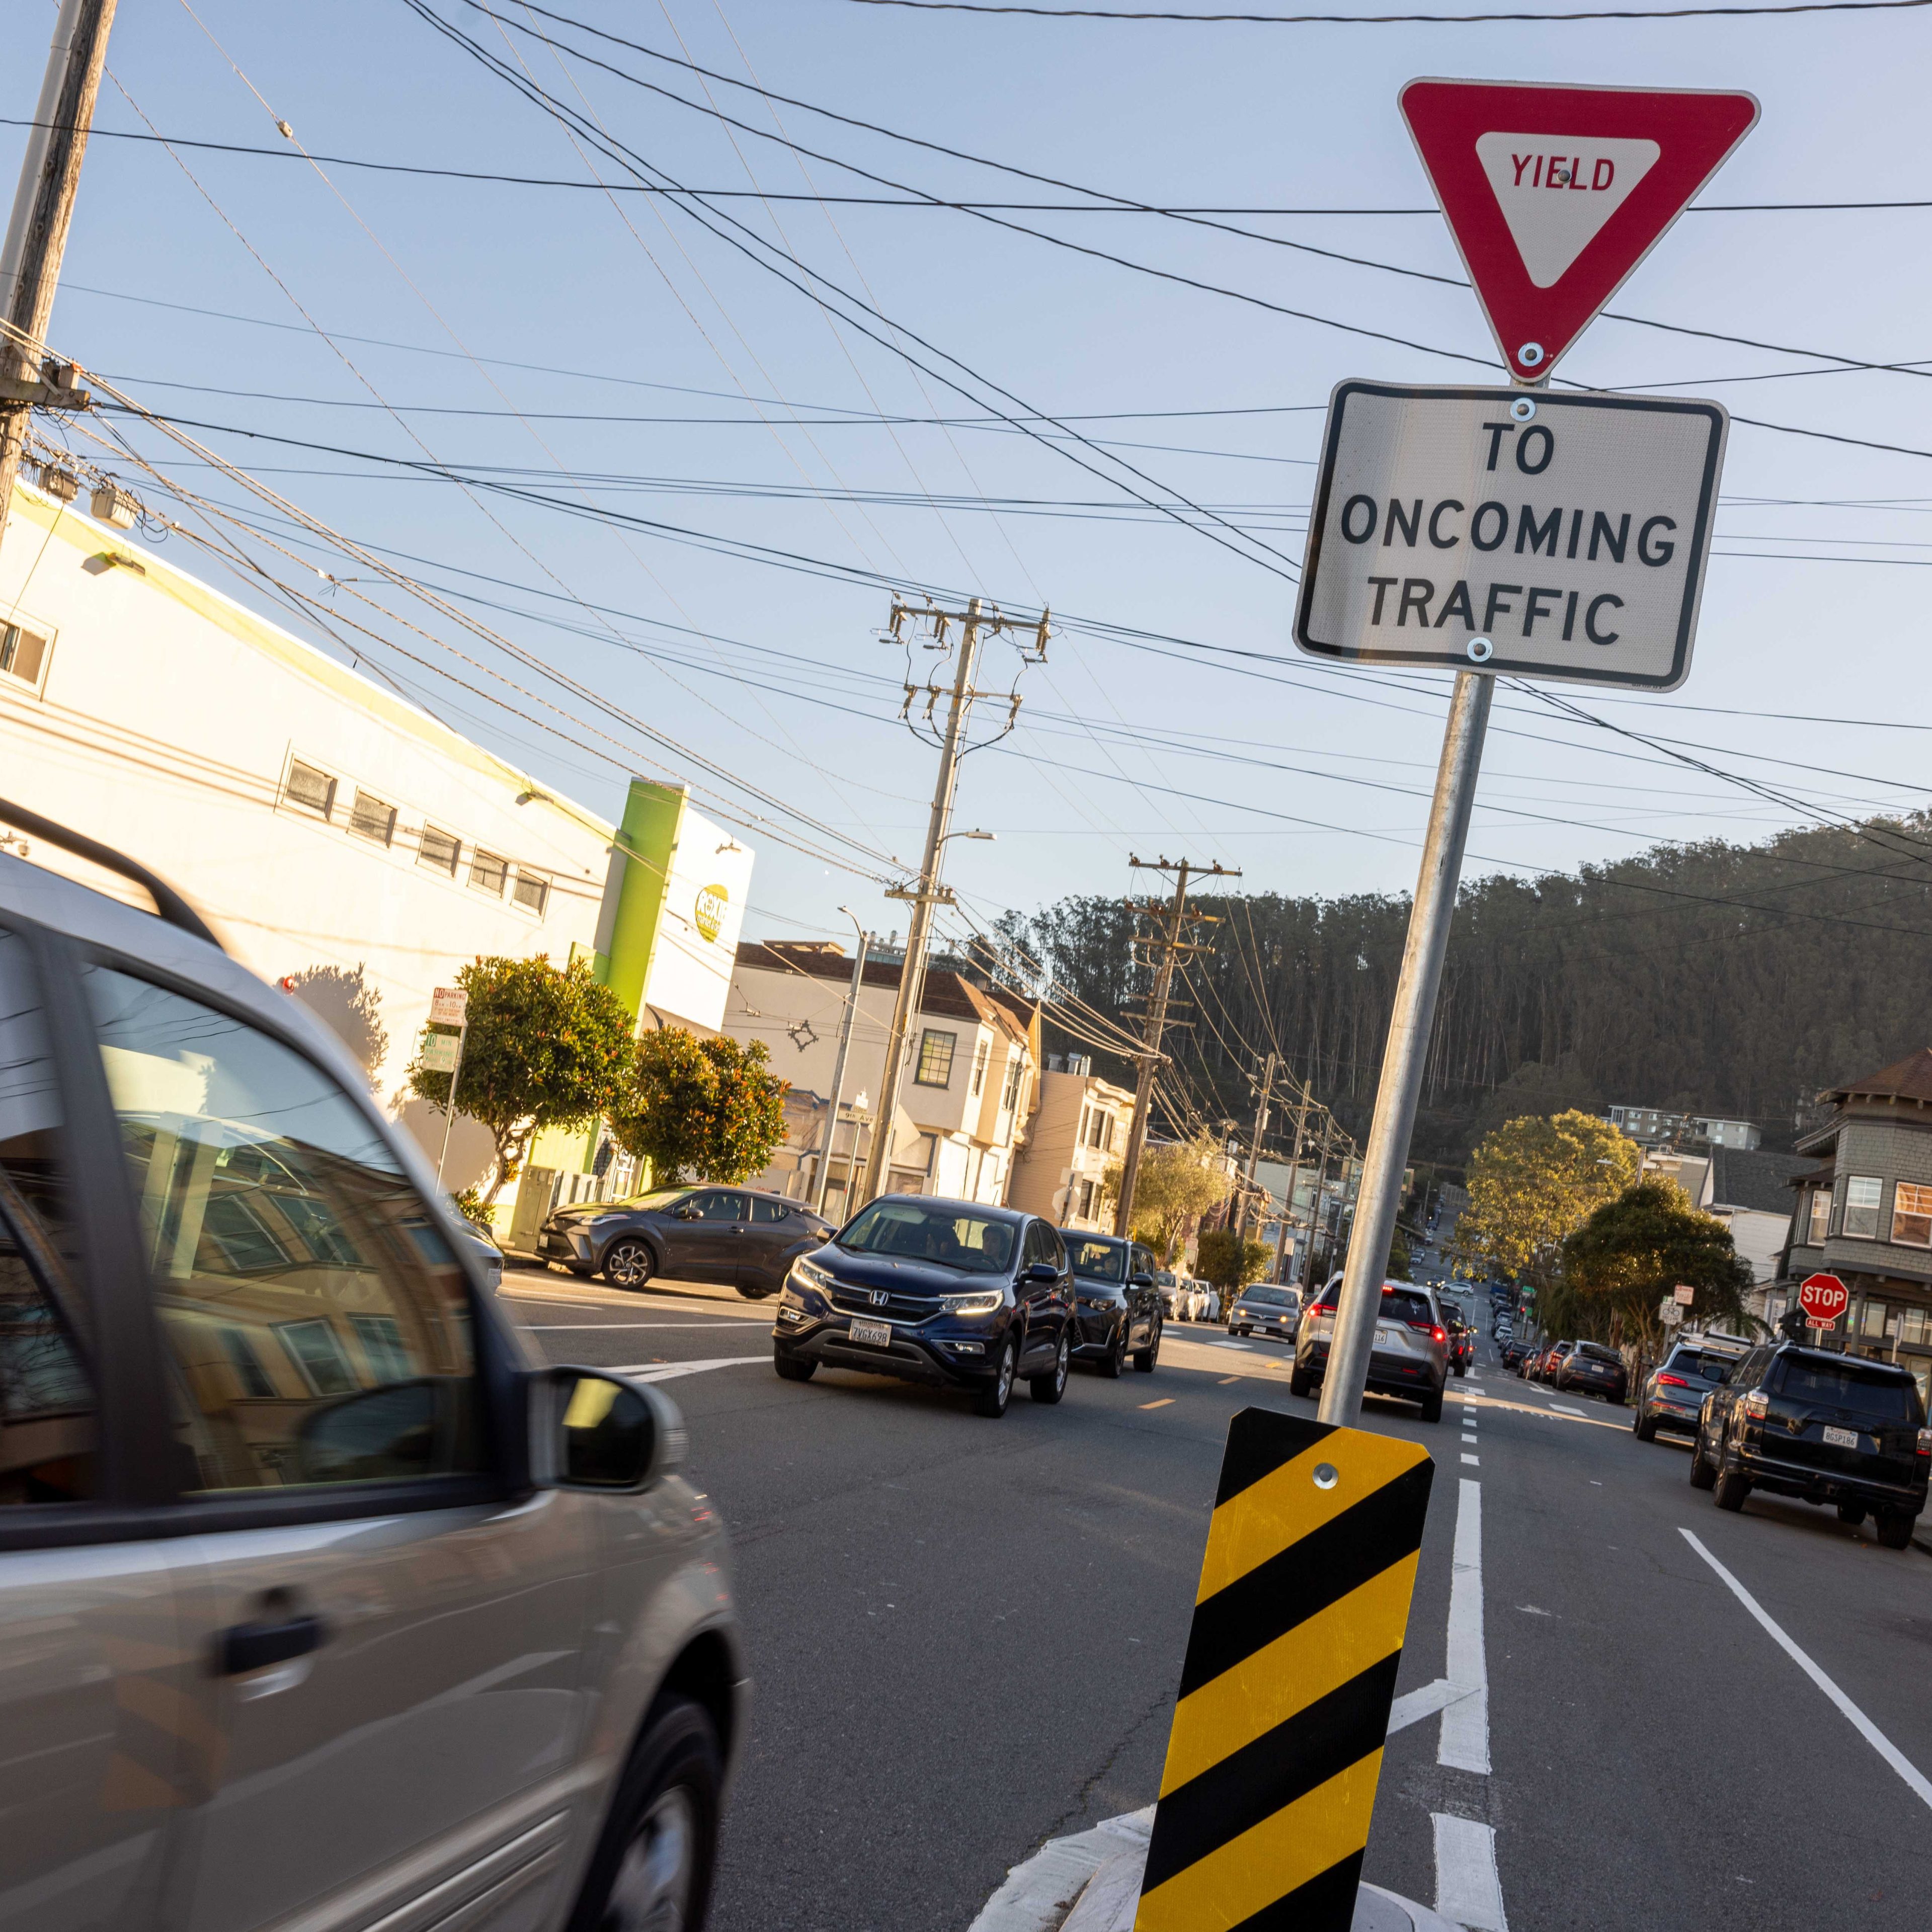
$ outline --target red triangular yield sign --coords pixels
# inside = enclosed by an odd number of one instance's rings
[[[1401,91],[1401,107],[1511,374],[1522,379],[1544,377],[1756,122],[1760,107],[1752,94],[1420,79]]]

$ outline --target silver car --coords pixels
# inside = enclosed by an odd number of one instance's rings
[[[702,1924],[723,1798],[745,1722],[746,1676],[716,1514],[677,1472],[685,1438],[676,1409],[654,1388],[598,1370],[546,1366],[494,1294],[412,1142],[377,1112],[357,1066],[307,1010],[235,964],[166,886],[116,855],[0,802],[0,819],[119,872],[154,898],[158,917],[19,859],[0,854],[0,1928],[14,1932],[178,1927],[197,1931],[546,1932]]]
[[[1449,1368],[1449,1336],[1434,1290],[1424,1286],[1386,1281],[1382,1286],[1366,1384],[1369,1393],[1406,1397],[1420,1403],[1424,1422],[1439,1423]],[[1294,1366],[1291,1373],[1291,1392],[1300,1396],[1310,1394],[1325,1373],[1342,1283],[1338,1275],[1304,1311],[1299,1325]]]

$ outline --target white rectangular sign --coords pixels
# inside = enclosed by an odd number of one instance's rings
[[[458,1064],[460,1046],[459,1036],[443,1033],[428,1034],[424,1040],[420,1063],[424,1072],[439,1073],[454,1072]]]
[[[1331,659],[1483,668],[1495,673],[1670,690],[1688,674],[1729,418],[1720,406],[1707,401],[1348,381],[1333,392],[1294,624],[1295,642],[1307,652]]]
[[[458,988],[439,987],[433,989],[429,1021],[432,1024],[463,1026],[466,1022],[467,991]]]
[[[1674,1286],[1672,1292],[1674,1301],[1685,1307],[1691,1306],[1695,1298],[1695,1288],[1690,1285],[1678,1284]]]

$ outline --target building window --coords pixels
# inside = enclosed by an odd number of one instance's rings
[[[1096,1184],[1089,1179],[1081,1183],[1078,1217],[1086,1220],[1094,1218],[1097,1191]]]
[[[949,1084],[957,1036],[952,1033],[926,1029],[922,1036],[915,1078],[915,1084],[942,1088]]]
[[[540,875],[530,872],[520,867],[513,890],[513,896],[518,904],[541,916],[545,909],[550,881]]]
[[[1922,1246],[1932,1246],[1932,1186],[1900,1182],[1896,1184],[1891,1236],[1894,1243]]]
[[[1851,1176],[1846,1179],[1845,1204],[1841,1233],[1847,1238],[1877,1238],[1880,1231],[1880,1216],[1883,1184],[1879,1178]]]
[[[1822,1245],[1828,1232],[1832,1197],[1828,1190],[1821,1189],[1813,1192],[1810,1198],[1808,1238],[1811,1245]]]
[[[1886,1333],[1887,1311],[1886,1304],[1880,1301],[1868,1299],[1863,1304],[1859,1321],[1859,1333],[1866,1336],[1882,1338]]]
[[[376,797],[358,789],[356,794],[349,824],[351,832],[386,846],[392,843],[398,815],[397,808]]]
[[[38,688],[48,650],[46,638],[13,623],[0,628],[0,674],[8,674]]]
[[[508,862],[503,858],[479,849],[472,856],[468,881],[471,886],[500,897],[503,892],[508,874]]]
[[[989,1040],[982,1038],[976,1048],[970,1089],[972,1096],[976,1097],[981,1094],[990,1057],[991,1043]]]
[[[1096,1108],[1091,1116],[1087,1143],[1091,1148],[1104,1150],[1111,1143],[1111,1116],[1102,1109]]]
[[[314,812],[326,820],[332,818],[338,782],[334,777],[298,760],[292,762],[284,790],[286,800]]]
[[[417,862],[454,877],[460,852],[460,841],[454,836],[426,825],[421,833]]]
[[[1009,1062],[1000,1102],[1002,1112],[1010,1112],[1016,1106],[1023,1071],[1023,1062],[1016,1054]]]

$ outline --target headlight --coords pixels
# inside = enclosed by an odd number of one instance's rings
[[[800,1287],[822,1292],[828,1292],[834,1284],[834,1278],[827,1270],[802,1257],[793,1264],[790,1274],[794,1282]]]
[[[943,1298],[939,1307],[941,1314],[974,1316],[994,1312],[1003,1305],[1004,1298],[1003,1291],[995,1290]]]

